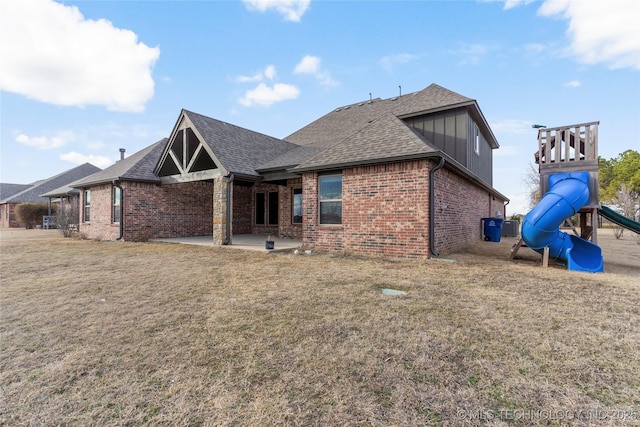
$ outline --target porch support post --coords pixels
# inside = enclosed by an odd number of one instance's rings
[[[213,200],[213,243],[216,245],[222,245],[225,241],[226,237],[227,211],[227,185],[229,185],[223,176],[214,179]]]

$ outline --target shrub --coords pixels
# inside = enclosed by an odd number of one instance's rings
[[[77,196],[60,204],[56,210],[57,216],[57,227],[64,237],[70,237],[77,233],[77,228],[79,220],[78,200]]]
[[[42,217],[48,215],[49,210],[47,203],[19,203],[14,210],[19,223],[28,229],[34,228],[37,224],[41,224],[43,219]]]

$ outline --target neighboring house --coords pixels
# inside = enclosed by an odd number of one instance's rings
[[[504,203],[509,200],[492,187],[492,151],[498,144],[476,101],[433,84],[421,91],[385,100],[374,99],[338,108],[282,140],[277,139],[188,111],[182,111],[169,137],[150,146],[102,171],[74,183],[81,190],[81,205],[85,207],[79,229],[89,237],[106,239],[143,240],[151,238],[211,235],[215,244],[233,244],[233,234],[264,234],[301,239],[305,248],[387,257],[427,257],[458,250],[482,238],[481,218],[504,213]]]
[[[18,227],[19,225],[15,216],[14,209],[15,205],[10,203],[1,203],[6,199],[8,199],[12,196],[24,190],[28,189],[32,185],[25,184],[0,183],[0,227]]]
[[[67,185],[72,182],[92,174],[101,169],[89,163],[81,165],[46,179],[40,180],[28,185],[12,184],[0,184],[0,227],[21,227],[15,216],[15,207],[21,203],[51,203],[50,197],[43,197],[43,194]],[[19,190],[14,192],[15,188]]]

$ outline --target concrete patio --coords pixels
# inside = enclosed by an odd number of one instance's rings
[[[243,235],[233,235],[231,245],[214,245],[212,236],[183,237],[173,238],[164,238],[150,240],[154,242],[175,243],[197,245],[236,249],[264,252],[272,252],[289,251],[294,250],[300,247],[302,243],[300,240],[292,239],[271,238],[274,242],[274,249],[268,251],[265,244],[268,234],[243,234]]]

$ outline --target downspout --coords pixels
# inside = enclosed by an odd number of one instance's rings
[[[505,202],[503,206],[503,217],[506,221],[506,207],[510,202],[510,200],[509,200]]]
[[[113,186],[120,190],[120,195],[119,214],[120,218],[119,225],[119,235],[116,239],[116,241],[120,241],[123,237],[124,221],[124,212],[123,208],[124,204],[124,194],[122,186],[120,185],[120,181],[115,178],[112,182]]]
[[[440,156],[440,162],[435,167],[430,170],[429,175],[429,246],[431,254],[436,257],[439,257],[440,255],[439,251],[435,247],[435,203],[435,182],[434,180],[435,172],[443,167],[445,163],[445,158]]]
[[[227,178],[226,204],[226,235],[224,240],[223,245],[231,245],[231,207],[232,209],[231,202],[231,190],[233,181],[235,177],[231,172]]]

